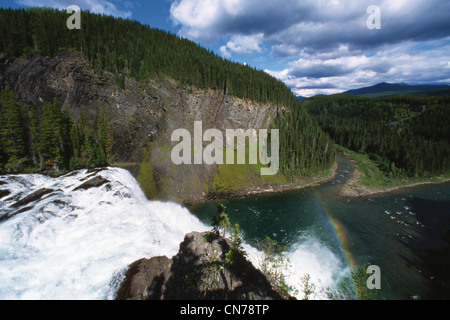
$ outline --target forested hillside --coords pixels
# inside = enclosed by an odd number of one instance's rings
[[[10,61],[10,56],[25,60],[40,57],[53,56],[62,51],[80,52],[100,79],[112,73],[116,88],[126,93],[126,78],[144,82],[150,79],[174,79],[187,92],[203,89],[212,89],[224,96],[232,96],[251,101],[280,107],[277,119],[272,122],[272,128],[280,129],[281,148],[280,152],[281,172],[287,178],[310,176],[334,166],[335,152],[329,138],[311,118],[305,109],[286,85],[263,71],[226,60],[190,41],[164,31],[153,29],[138,22],[83,12],[81,30],[70,30],[66,27],[67,13],[51,9],[38,9],[18,10],[0,9],[0,61]],[[1,101],[2,147],[0,158],[0,169],[16,172],[31,168],[44,169],[54,168],[68,170],[86,166],[95,166],[107,163],[110,146],[124,145],[111,140],[119,134],[107,134],[108,121],[101,113],[89,121],[70,121],[70,106],[63,105],[56,101],[49,101],[41,112],[20,105],[15,99],[13,92],[6,90]],[[52,130],[57,133],[53,136],[47,135]],[[134,124],[135,120],[129,119],[126,123]],[[164,111],[171,106],[164,105]],[[10,143],[17,140],[17,144]]]
[[[335,162],[335,151],[334,146],[330,138],[310,117],[305,107],[301,106],[293,108],[279,116],[274,126],[280,129],[280,148],[281,152],[280,159],[280,167],[283,174],[288,177],[305,176],[309,176],[333,166]]]
[[[369,98],[380,98],[384,97],[405,96],[422,96],[426,97],[435,96],[444,96],[450,94],[450,87],[446,85],[417,85],[399,84],[382,83],[369,87],[353,90],[348,91],[343,93]]]
[[[82,119],[74,124],[70,113],[67,108],[62,109],[58,101],[44,104],[41,117],[33,109],[27,110],[16,101],[13,91],[8,88],[1,93],[0,100],[0,167],[10,172],[20,172],[35,169],[47,171],[55,171],[74,170],[91,166],[103,166],[107,164],[107,158],[111,143],[111,128],[102,109],[96,124],[97,132]]]
[[[266,73],[241,64],[228,61],[203,48],[191,41],[161,30],[154,29],[134,21],[83,12],[81,17],[82,25],[80,30],[68,30],[65,23],[70,15],[63,11],[36,8],[25,10],[16,10],[0,9],[0,51],[13,56],[52,55],[61,50],[73,49],[82,53],[99,74],[104,70],[117,74],[117,83],[123,87],[123,76],[127,75],[138,80],[158,76],[168,76],[178,81],[183,85],[222,90],[227,94],[260,102],[271,102],[288,106],[295,104],[296,98],[285,84]]]
[[[428,177],[448,173],[450,169],[450,128],[448,124],[450,119],[450,97],[432,97],[428,98],[410,97],[399,97],[371,99],[342,94],[328,97],[318,96],[304,102],[310,113],[319,123],[322,128],[334,139],[336,143],[354,151],[368,154],[378,165],[380,169],[391,176]]]

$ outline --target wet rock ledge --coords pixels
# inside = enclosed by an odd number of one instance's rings
[[[281,300],[282,298],[272,287],[264,274],[244,258],[238,265],[232,266],[226,263],[225,255],[232,248],[230,240],[218,236],[211,240],[207,241],[204,233],[193,232],[187,235],[181,244],[178,254],[171,259],[164,257],[155,257],[151,259],[142,259],[131,264],[117,293],[116,300]]]

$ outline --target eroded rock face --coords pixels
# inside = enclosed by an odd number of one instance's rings
[[[19,101],[26,106],[36,108],[39,112],[46,101],[51,102],[55,99],[59,100],[62,106],[67,106],[77,120],[81,113],[95,118],[101,106],[106,106],[113,125],[115,140],[113,149],[119,161],[130,161],[139,154],[133,149],[140,149],[142,142],[153,141],[169,142],[172,131],[181,128],[191,129],[194,120],[203,121],[206,128],[229,129],[268,128],[277,113],[277,107],[269,104],[257,104],[227,95],[220,91],[208,90],[187,90],[178,86],[176,82],[170,79],[141,82],[126,78],[124,91],[115,85],[115,76],[105,71],[101,77],[94,73],[81,54],[70,52],[61,52],[52,57],[34,57],[29,59],[3,58],[0,62],[0,89],[4,88],[8,85],[14,90]]]
[[[225,256],[231,245],[230,241],[221,237],[217,237],[208,242],[205,238],[206,233],[193,232],[187,235],[181,244],[178,254],[171,259],[164,257],[156,257],[149,260],[143,259],[132,264],[126,273],[126,277],[119,290],[116,298],[120,300],[128,299],[133,300],[241,300],[278,300],[282,297],[273,290],[266,277],[248,261],[239,264],[233,267],[226,263]]]
[[[137,261],[131,265],[126,273],[126,279],[117,294],[117,299],[120,300],[130,299],[137,300],[157,300],[161,298],[162,294],[162,285],[168,280],[170,269],[172,265],[172,261],[166,257],[156,257],[150,260],[144,259]]]
[[[120,89],[116,84],[115,75],[104,71],[101,76],[94,73],[82,55],[72,52],[61,52],[52,57],[35,57],[28,59],[22,59],[3,57],[0,61],[0,90],[9,85],[13,89],[19,102],[29,108],[34,108],[40,113],[45,102],[58,99],[63,107],[68,107],[77,121],[82,115],[90,121],[94,130],[99,110],[106,106],[106,112],[113,132],[112,161],[116,163],[134,163],[138,167],[130,170],[137,177],[140,171],[139,182],[153,180],[149,185],[141,184],[147,196],[162,199],[188,203],[202,200],[207,198],[204,185],[208,184],[217,172],[217,166],[200,165],[196,166],[175,166],[171,161],[171,135],[175,129],[186,129],[193,133],[194,121],[203,121],[203,131],[214,128],[224,131],[228,129],[268,129],[276,116],[279,107],[269,104],[256,104],[249,101],[226,95],[222,91],[202,90],[181,87],[172,79],[161,79],[138,82],[129,78],[125,78],[125,89]]]

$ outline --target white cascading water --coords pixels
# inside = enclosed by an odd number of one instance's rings
[[[0,224],[0,299],[107,299],[114,298],[114,277],[120,274],[131,263],[139,259],[163,255],[170,257],[175,255],[186,234],[193,231],[203,231],[209,229],[186,209],[176,204],[148,201],[135,180],[127,170],[113,168],[98,173],[111,182],[107,185],[87,190],[71,191],[81,184],[80,179],[86,178],[86,170],[79,171],[77,175],[55,179],[38,175],[6,176],[8,190],[13,191],[11,196],[21,192],[25,195],[44,187],[60,191],[37,202],[31,210],[17,215]],[[10,203],[1,203],[0,210],[5,210]]]
[[[195,231],[205,231],[211,229],[180,205],[147,200],[136,181],[128,171],[116,168],[110,168],[96,174],[111,181],[96,189],[72,191],[91,177],[86,169],[58,178],[36,175],[2,176],[0,180],[8,183],[0,187],[11,192],[5,199],[22,198],[42,188],[56,190],[38,201],[28,204],[31,208],[0,223],[0,300],[94,300],[113,299],[124,272],[131,263],[139,259],[165,255],[170,258],[176,254],[186,234]],[[330,272],[335,268],[336,258],[331,252],[322,252],[318,249],[301,246],[291,253],[292,273],[288,281],[297,288],[299,276],[309,272],[329,285],[334,279]],[[12,207],[16,199],[0,202],[0,216],[16,211]],[[249,257],[256,266],[261,256],[258,251],[246,245]]]
[[[310,275],[310,284],[314,285],[316,291],[308,298],[312,300],[320,300],[327,299],[326,291],[335,292],[339,289],[338,286],[341,280],[349,276],[350,272],[349,268],[343,264],[341,260],[331,249],[326,246],[321,244],[318,240],[312,237],[307,240],[296,245],[288,254],[291,265],[288,269],[287,275],[288,277],[287,282],[292,286],[300,290],[296,296],[299,300],[305,298],[302,289],[304,284],[301,279],[304,275]]]
[[[300,241],[286,253],[285,251],[286,258],[285,265],[277,269],[280,272],[285,276],[285,281],[294,290],[290,293],[300,300],[304,299],[305,295],[303,291],[305,283],[301,280],[304,276],[309,275],[309,284],[314,286],[314,291],[308,298],[311,300],[328,300],[327,292],[336,293],[339,288],[339,283],[350,275],[350,270],[334,252],[325,245],[321,244],[314,236],[308,237]],[[262,261],[264,256],[262,252],[244,243],[244,248],[250,261],[257,267],[261,266]]]

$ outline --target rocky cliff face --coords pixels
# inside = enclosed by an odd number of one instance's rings
[[[155,197],[186,201],[203,199],[209,191],[204,189],[217,173],[218,167],[195,166],[172,166],[170,159],[170,138],[173,130],[183,128],[193,131],[193,121],[203,121],[203,129],[216,128],[222,130],[228,129],[269,128],[277,112],[277,106],[256,104],[223,94],[223,92],[180,87],[176,82],[170,79],[156,79],[139,82],[129,78],[124,79],[124,89],[118,88],[116,75],[104,72],[94,72],[80,54],[69,52],[62,52],[52,57],[37,57],[26,59],[0,57],[0,89],[4,88],[8,85],[14,90],[19,101],[26,106],[40,111],[45,102],[57,99],[71,110],[76,120],[82,115],[88,118],[95,127],[100,107],[105,106],[113,129],[113,161],[117,163],[136,163],[135,173],[149,198]],[[187,180],[192,182],[189,188],[185,188]]]
[[[115,76],[105,72],[100,75],[95,74],[81,55],[68,52],[62,52],[53,57],[36,57],[28,60],[3,57],[0,62],[0,88],[10,85],[16,93],[18,100],[25,105],[40,110],[45,101],[52,101],[56,98],[73,112],[76,119],[82,112],[95,118],[101,105],[108,106],[116,140],[114,151],[117,160],[126,162],[139,159],[139,151],[142,142],[149,141],[169,142],[172,131],[181,128],[192,129],[194,120],[203,121],[205,129],[216,128],[222,130],[227,129],[268,128],[278,109],[272,105],[258,105],[230,96],[225,96],[222,92],[210,90],[194,90],[178,86],[176,82],[169,79],[153,80],[138,82],[129,78],[125,78],[125,89],[119,89],[115,84]]]
[[[229,240],[218,237],[209,242],[205,240],[205,233],[199,233],[195,232],[187,235],[180,245],[180,249],[177,255],[171,259],[164,257],[156,257],[149,260],[145,259],[134,262],[126,272],[126,276],[117,293],[116,300],[203,300],[280,300],[281,296],[273,290],[266,277],[248,261],[237,268],[229,268],[225,261],[225,255],[229,250],[231,245]]]

